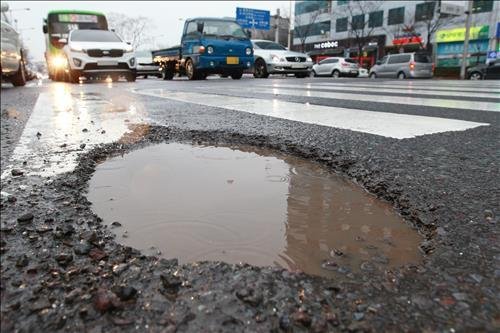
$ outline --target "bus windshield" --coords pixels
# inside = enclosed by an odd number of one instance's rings
[[[69,31],[74,30],[86,29],[97,30],[108,30],[107,20],[103,14],[73,13],[69,13],[65,12],[63,13],[53,13],[49,14],[47,22],[48,33],[50,42],[54,47],[61,48],[64,46],[57,41],[62,38],[67,39]]]

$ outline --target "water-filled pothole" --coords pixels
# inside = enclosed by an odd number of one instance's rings
[[[93,210],[109,225],[117,221],[123,226],[113,229],[121,238],[122,243],[143,250],[155,247],[167,258],[177,258],[183,263],[204,260],[219,260],[231,263],[245,262],[255,265],[274,265],[318,275],[331,276],[333,271],[345,273],[351,270],[385,268],[410,263],[418,263],[421,259],[418,249],[420,238],[393,210],[390,205],[373,197],[354,184],[331,172],[321,165],[299,158],[249,146],[219,147],[172,143],[155,145],[112,158],[98,165],[90,182],[89,199],[93,204]]]

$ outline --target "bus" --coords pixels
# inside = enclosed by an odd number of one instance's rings
[[[44,20],[43,31],[45,35],[46,47],[45,56],[48,70],[49,78],[56,81],[63,81],[66,76],[67,68],[67,60],[64,56],[61,49],[64,47],[68,37],[69,31],[76,29],[85,29],[108,30],[108,25],[106,17],[103,13],[93,11],[75,10],[54,10],[49,12],[47,18]]]

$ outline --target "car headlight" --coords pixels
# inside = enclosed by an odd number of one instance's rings
[[[206,48],[208,54],[213,54],[214,50],[215,49],[211,46],[208,46],[207,49]]]
[[[276,55],[271,55],[271,58],[273,62],[280,62],[280,58]]]
[[[252,54],[252,49],[248,47],[245,49],[245,52],[248,57],[249,56]]]
[[[129,53],[134,51],[133,47],[131,46],[127,46],[124,51],[125,53]]]
[[[311,57],[307,56],[306,61],[307,62],[312,62],[313,61]]]
[[[51,63],[54,67],[59,69],[66,68],[67,66],[67,60],[65,56],[61,55],[56,55],[58,56],[54,56],[51,60]]]

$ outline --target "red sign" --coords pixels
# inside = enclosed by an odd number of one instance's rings
[[[393,39],[392,43],[394,44],[392,45],[396,45],[415,44],[419,44],[423,43],[423,39],[419,36],[411,36],[407,37],[401,37]]]

